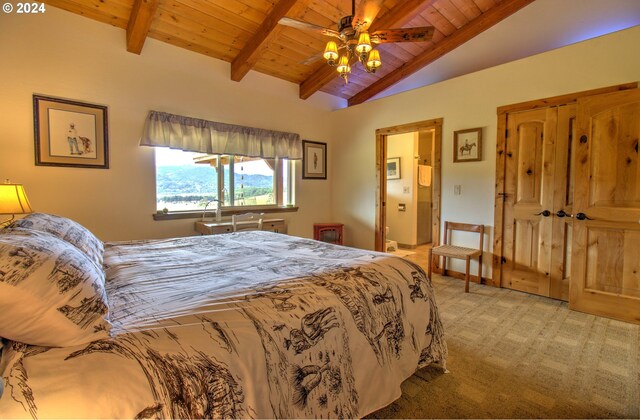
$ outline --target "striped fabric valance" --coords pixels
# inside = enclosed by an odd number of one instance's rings
[[[172,148],[202,153],[267,158],[302,159],[302,145],[299,134],[241,126],[210,121],[155,111],[150,111],[145,122],[143,135],[140,141],[140,145]]]

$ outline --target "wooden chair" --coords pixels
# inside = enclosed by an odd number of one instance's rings
[[[432,265],[432,254],[438,257],[443,256],[443,274],[446,275],[446,259],[451,258],[462,259],[466,260],[465,294],[469,292],[470,270],[470,259],[478,257],[478,276],[480,283],[482,278],[482,261],[483,251],[484,225],[470,224],[445,221],[444,228],[444,238],[443,245],[433,247],[429,250],[428,263],[428,274],[431,279]],[[478,248],[472,248],[457,246],[450,244],[453,230],[472,232],[479,232],[479,244]]]
[[[246,213],[242,214],[232,215],[232,226],[233,232],[249,230],[262,230],[263,219],[261,215],[254,213]]]

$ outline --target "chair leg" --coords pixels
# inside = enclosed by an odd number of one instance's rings
[[[433,249],[429,248],[428,253],[428,258],[427,262],[428,268],[428,278],[430,279],[432,278],[431,273],[432,275],[432,250]]]
[[[482,284],[482,253],[479,257],[478,266],[479,264],[478,273],[478,283],[481,284]]]
[[[468,256],[466,259],[466,270],[465,289],[465,293],[469,293],[469,289],[470,273],[470,259]]]

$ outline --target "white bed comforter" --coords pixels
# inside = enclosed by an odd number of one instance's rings
[[[400,384],[418,368],[433,362],[445,362],[446,347],[430,281],[418,266],[397,257],[266,232],[249,232],[224,235],[107,244],[105,258],[112,338],[74,347],[49,348],[6,342],[0,367],[5,389],[0,401],[0,417],[67,418],[242,418],[361,417],[386,405],[400,396]]]

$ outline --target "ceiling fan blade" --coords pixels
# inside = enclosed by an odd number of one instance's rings
[[[430,26],[425,27],[404,28],[392,29],[384,29],[378,30],[370,34],[372,43],[408,42],[418,42],[429,41],[432,39],[434,32],[434,27]]]
[[[300,61],[299,64],[308,66],[314,64],[318,61],[323,58],[323,53],[318,53],[309,57],[304,60]]]
[[[353,18],[354,23],[364,23],[361,29],[366,30],[371,24],[380,11],[384,0],[361,0],[358,6],[355,11],[354,20]]]
[[[299,64],[306,65],[311,65],[324,58],[323,54],[325,54],[323,52],[319,52],[299,62]],[[343,44],[338,46],[338,50],[339,52],[343,50],[347,49],[348,45],[347,44]]]
[[[279,20],[279,24],[286,26],[292,27],[298,29],[312,31],[326,36],[330,36],[340,38],[340,35],[337,31],[302,21],[297,20],[286,17],[284,17]]]

